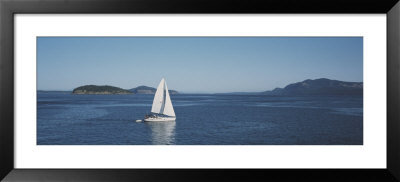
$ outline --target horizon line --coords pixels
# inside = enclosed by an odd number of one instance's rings
[[[183,92],[176,90],[174,91],[178,91],[181,95],[182,93],[193,94],[217,94],[236,93],[256,93],[268,91],[271,91],[277,88],[285,88],[283,87],[275,87],[275,88],[267,90],[259,91],[236,91],[218,92],[203,91],[187,92]],[[302,82],[307,80],[311,80],[326,79],[336,81],[341,81],[343,80],[341,80],[324,78],[317,78],[313,79],[306,79],[302,81],[295,82],[287,84],[285,87],[291,84]],[[46,89],[35,89],[38,91],[65,91],[65,92],[69,91],[73,91],[75,88],[68,90]],[[156,87],[153,87],[145,85],[141,85],[128,89],[127,89],[120,87],[117,88],[121,88],[127,90],[133,89],[138,87],[143,86],[154,88]],[[363,83],[363,81],[344,81],[342,82],[352,82]],[[116,87],[118,86],[108,85],[110,84],[107,84],[103,85],[95,85],[98,86],[111,86]],[[96,84],[94,84],[88,84],[84,85],[81,86],[94,85]],[[175,90],[173,89],[168,89],[171,90]],[[79,85],[78,87],[80,87]]]

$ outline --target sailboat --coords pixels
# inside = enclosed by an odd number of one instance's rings
[[[176,116],[174,111],[166,82],[164,78],[163,78],[158,86],[154,97],[152,106],[151,113],[150,115],[146,115],[144,121],[150,122],[151,121],[174,121],[176,120]]]

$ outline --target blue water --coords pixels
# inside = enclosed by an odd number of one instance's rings
[[[143,119],[144,115],[150,113],[153,95],[73,95],[67,92],[38,92],[37,103],[37,145],[44,145],[192,145],[363,145],[363,101],[362,96],[343,96],[293,97],[253,95],[215,95],[211,94],[197,95],[180,94],[171,96],[177,118],[176,122],[135,122],[136,119]]]

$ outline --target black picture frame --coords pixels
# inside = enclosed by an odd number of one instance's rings
[[[266,0],[262,1],[250,0],[246,1],[236,0],[231,1],[191,0],[111,0],[0,0],[0,93],[0,179],[7,181],[216,181],[234,179],[249,181],[372,181],[400,181],[400,136],[399,113],[400,62],[399,58],[400,46],[400,23],[400,3],[396,0],[369,0],[305,0],[301,1],[287,0]],[[13,15],[19,13],[124,13],[236,13],[242,14],[257,13],[380,13],[387,15],[387,169],[381,169],[14,169],[14,19]]]

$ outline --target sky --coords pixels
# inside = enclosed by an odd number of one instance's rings
[[[127,89],[143,85],[157,87],[161,79],[165,78],[169,89],[173,89],[185,93],[253,92],[271,90],[277,87],[282,88],[289,84],[309,79],[327,78],[337,80],[363,82],[363,37],[358,37],[37,37],[37,90],[72,90],[77,87],[90,84],[97,85],[109,85]]]

